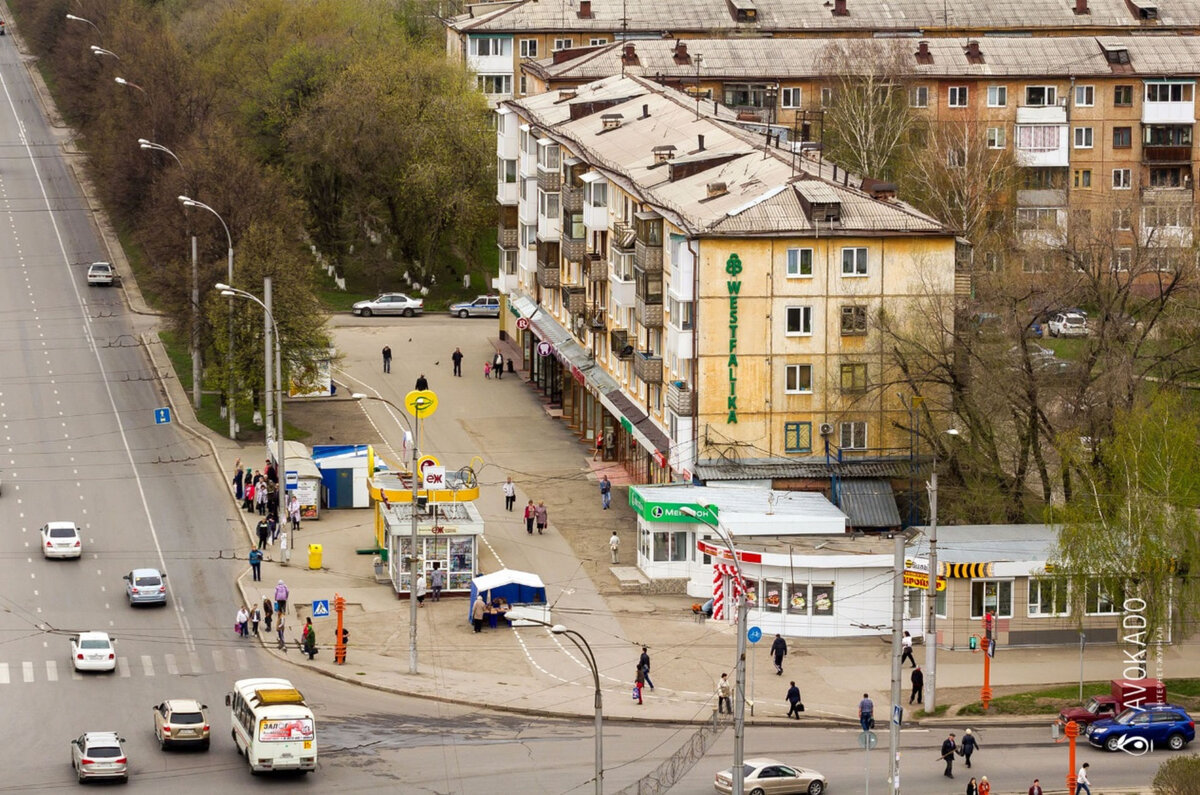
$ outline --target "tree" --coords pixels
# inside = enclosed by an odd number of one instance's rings
[[[1160,766],[1152,782],[1155,795],[1197,795],[1200,791],[1200,756],[1193,755],[1173,757]]]

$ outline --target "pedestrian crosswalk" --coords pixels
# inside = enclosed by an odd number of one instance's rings
[[[116,671],[111,674],[75,671],[69,658],[14,662],[0,661],[0,686],[44,682],[55,683],[67,678],[77,681],[98,676],[115,676],[119,678],[152,678],[156,676],[202,675],[233,672],[250,668],[250,660],[246,649],[241,648],[201,650],[184,654],[166,653],[159,655],[117,656]]]

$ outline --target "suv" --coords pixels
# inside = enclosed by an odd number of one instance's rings
[[[1138,707],[1128,707],[1113,719],[1098,721],[1087,726],[1087,738],[1090,744],[1111,751],[1124,750],[1135,755],[1147,752],[1156,744],[1164,744],[1173,750],[1180,750],[1195,738],[1195,723],[1183,708],[1168,704],[1148,704]]]
[[[1086,337],[1088,333],[1086,317],[1082,313],[1072,312],[1060,312],[1052,317],[1047,325],[1048,331],[1052,337]]]
[[[207,715],[207,706],[192,699],[175,699],[163,701],[153,709],[154,729],[155,736],[163,750],[170,745],[195,745],[202,750],[208,750],[210,742],[210,728]]]
[[[104,262],[94,262],[88,266],[87,275],[87,281],[88,285],[105,286],[113,286],[115,282],[114,270],[110,263]]]
[[[92,778],[118,778],[128,781],[127,758],[123,745],[124,740],[114,732],[86,732],[71,742],[72,765],[81,784]]]
[[[472,301],[456,303],[450,306],[449,313],[460,318],[475,317],[499,317],[500,310],[499,297],[494,295],[486,295],[478,297]]]

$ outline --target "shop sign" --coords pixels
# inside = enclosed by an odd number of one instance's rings
[[[516,329],[523,331],[528,330],[530,326],[530,321],[526,318],[518,317],[516,324]]]
[[[736,390],[738,362],[736,353],[737,347],[738,312],[738,299],[742,282],[737,278],[743,269],[739,256],[735,253],[730,255],[726,262],[725,271],[731,278],[726,282],[729,299],[729,353],[727,363],[729,390],[727,398],[727,424],[737,424],[737,397]]]
[[[907,569],[903,573],[903,585],[906,587],[924,590],[928,590],[929,584],[929,578],[928,573]],[[946,587],[946,579],[942,577],[937,577],[936,591],[944,591]]]
[[[667,468],[667,460],[665,456],[660,451],[656,450],[653,453],[653,458],[657,465],[661,468]]]
[[[717,520],[718,509],[714,506],[702,506],[698,504],[682,503],[675,504],[669,503],[659,503],[646,501],[636,489],[631,489],[629,498],[631,507],[645,520],[657,522],[696,523],[715,524]],[[681,511],[684,506],[697,513],[694,517]]]
[[[730,560],[731,558],[728,548],[722,545],[717,545],[701,540],[697,540],[697,548],[701,553],[709,556],[726,560]],[[738,561],[745,563],[762,564],[762,553],[756,552],[749,552],[735,549]]]
[[[572,375],[575,381],[580,384],[584,384],[584,376],[581,370],[572,364],[571,369]]]
[[[546,357],[555,351],[553,347],[549,342],[543,341],[538,343],[536,348],[538,356]]]
[[[622,416],[620,419],[620,423],[621,427],[625,430],[625,432],[632,435],[633,431],[633,426],[631,422],[626,417]]]

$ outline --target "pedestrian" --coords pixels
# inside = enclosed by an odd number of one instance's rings
[[[497,380],[503,379],[502,378],[504,367],[504,358],[498,349],[492,361],[492,369],[496,376]]]
[[[431,576],[432,602],[440,602],[440,594],[445,584],[445,571],[441,569],[441,562],[434,562]]]
[[[862,698],[858,707],[858,715],[861,727],[863,732],[868,732],[873,726],[873,717],[874,705],[867,693],[864,693]]]
[[[284,614],[280,611],[277,616],[277,624],[276,628],[277,640],[277,648],[284,651],[286,653]]]
[[[965,730],[963,742],[961,744],[961,750],[965,760],[965,764],[967,768],[971,768],[971,757],[975,750],[981,747],[971,729],[969,728]]]
[[[242,605],[237,612],[235,620],[235,627],[238,634],[243,637],[247,637],[247,622],[249,618],[249,614],[244,604]]]
[[[286,611],[287,602],[289,595],[289,590],[282,579],[278,580],[274,595],[275,600],[277,604],[277,612],[281,617]]]
[[[312,625],[312,620],[310,616],[306,620],[306,624],[303,635],[303,651],[308,654],[309,660],[313,660],[315,656],[318,652],[314,627]]]
[[[268,481],[266,513],[278,517],[280,505],[280,491],[277,484],[273,481]]]
[[[991,791],[991,786],[988,780],[987,776],[982,776],[979,783],[978,790],[978,795],[990,795]]]
[[[263,552],[257,548],[250,551],[249,556],[249,562],[252,572],[252,581],[261,581],[261,565],[263,558]]]
[[[240,502],[243,500],[244,492],[243,482],[245,474],[239,458],[235,464],[235,474],[233,478],[233,483],[235,495],[235,499]]]
[[[1080,792],[1085,791],[1091,795],[1090,782],[1087,773],[1091,763],[1085,762],[1078,772],[1076,779],[1076,787],[1074,795],[1079,795]]]
[[[544,504],[544,500],[539,502],[535,510],[535,516],[538,532],[538,534],[542,534],[548,523],[548,512]]]
[[[265,516],[268,498],[269,487],[267,485],[267,481],[264,480],[259,483],[255,490],[255,508],[257,513],[261,516]]]
[[[601,477],[599,485],[602,504],[602,508],[605,510],[609,509],[611,502],[611,483],[607,475]]]
[[[278,474],[274,463],[268,458],[264,463],[265,479],[271,483],[278,483]]]
[[[910,676],[912,687],[909,703],[910,705],[914,703],[923,704],[923,691],[924,677],[923,672],[919,666],[913,668]]]
[[[267,632],[271,631],[274,614],[274,608],[270,599],[264,597],[262,604],[262,610],[264,625]]]
[[[530,499],[524,511],[524,517],[528,534],[532,535],[533,533],[536,511],[533,500]]]
[[[727,713],[732,714],[731,697],[731,686],[727,677],[727,673],[722,673],[716,689],[716,693],[718,700],[718,714]]]
[[[276,514],[274,513],[270,513],[267,518],[268,536],[268,543],[273,543],[277,540],[280,530],[280,523]]]
[[[258,636],[259,626],[262,619],[262,615],[259,607],[256,603],[250,613],[251,632],[254,636]]]
[[[482,595],[477,595],[477,598],[472,608],[472,620],[475,634],[482,631],[483,620],[486,613],[486,604]]]
[[[643,704],[642,696],[645,680],[645,673],[641,665],[639,664],[635,673],[635,680],[633,688],[633,697],[639,706]]]
[[[966,795],[978,795],[979,793],[978,787],[976,781],[976,780],[973,776],[969,781],[966,788]]]
[[[288,516],[291,522],[293,531],[299,531],[300,527],[301,513],[299,500],[297,494],[293,493],[288,496],[287,508]]]
[[[244,483],[242,505],[243,510],[250,512],[254,510],[255,491],[256,487],[254,481],[249,479],[251,475],[247,475]]]
[[[464,357],[460,348],[457,347],[451,357],[453,364],[453,376],[461,377],[461,365]]]
[[[649,686],[651,690],[655,690],[653,682],[649,675],[650,669],[650,657],[646,646],[642,646],[639,661],[639,666],[642,670],[644,679]]]
[[[592,460],[595,461],[597,457],[603,454],[604,448],[604,435],[602,429],[596,433],[594,451]]]
[[[905,631],[902,640],[902,646],[903,650],[900,664],[903,665],[905,659],[909,660],[912,664],[913,668],[917,667],[913,654],[913,641],[909,631]]]
[[[486,360],[483,365],[483,371],[486,379],[490,379],[490,375],[492,366],[490,360]]]
[[[609,540],[610,551],[611,555],[611,560],[613,564],[618,564],[618,553],[620,542],[620,540],[617,534],[616,530],[614,530]]]
[[[260,519],[256,526],[256,534],[258,541],[257,549],[261,550],[266,548],[270,534],[268,521],[265,517]]]
[[[776,669],[777,675],[782,675],[783,671],[782,665],[783,659],[787,654],[787,645],[785,640],[777,633],[771,647],[771,651]]]
[[[392,353],[390,346],[385,345],[382,350],[383,372],[386,374],[390,374],[391,369]]]
[[[512,512],[516,497],[515,490],[515,485],[513,482],[511,477],[508,477],[503,487],[503,491],[505,498],[506,511]]]
[[[790,686],[785,697],[789,704],[789,709],[787,716],[798,720],[802,711],[801,696],[799,689],[794,681],[790,681]]]
[[[1031,786],[1028,790],[1027,795],[1044,795],[1043,789],[1040,785],[1040,779],[1035,778]]]
[[[418,575],[415,592],[419,608],[423,608],[423,603],[425,599],[427,591],[427,584],[425,575],[423,572]]]
[[[952,768],[957,746],[954,733],[950,733],[947,738],[941,745],[940,759],[944,760],[945,764],[944,776],[953,779]]]
[[[429,389],[428,381],[422,372],[417,379],[415,385],[415,389],[418,391],[424,391]]]

